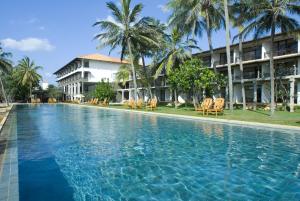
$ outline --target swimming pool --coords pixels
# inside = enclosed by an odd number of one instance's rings
[[[16,114],[18,146],[19,190],[20,200],[35,201],[69,200],[199,200],[300,200],[300,134],[290,131],[275,130],[259,128],[254,128],[146,115],[126,112],[67,105],[46,105],[36,106],[18,105],[15,110]]]

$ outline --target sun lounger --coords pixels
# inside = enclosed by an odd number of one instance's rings
[[[212,107],[213,102],[212,98],[205,98],[202,103],[201,105],[196,107],[195,110],[199,112],[203,112],[202,113],[204,116],[205,112]]]
[[[217,117],[218,113],[223,113],[225,101],[224,98],[217,98],[214,103],[213,108],[207,110],[207,114],[215,114]]]

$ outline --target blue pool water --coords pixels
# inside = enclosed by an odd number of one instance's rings
[[[20,200],[32,201],[79,200],[205,200],[300,200],[300,134],[295,132],[244,127],[221,124],[178,119],[75,106],[61,105],[44,105],[38,106],[18,105],[16,109],[18,143],[19,181]]]

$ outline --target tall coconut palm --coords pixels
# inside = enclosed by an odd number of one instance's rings
[[[228,79],[229,97],[229,107],[232,112],[233,110],[233,88],[232,79],[231,66],[231,62],[230,56],[231,58],[230,51],[230,25],[229,21],[230,21],[229,17],[228,8],[228,4],[227,0],[224,0],[224,6],[225,18],[226,40],[226,49],[227,61],[228,75]]]
[[[28,86],[29,88],[29,97],[31,100],[32,96],[32,89],[34,85],[38,85],[37,84],[42,78],[42,77],[37,71],[43,67],[39,66],[36,66],[35,62],[31,60],[30,59],[29,57],[25,57],[21,60],[20,60],[17,66],[16,73],[15,75],[18,82],[21,86]]]
[[[166,75],[167,75],[177,66],[185,60],[192,57],[191,49],[198,49],[200,48],[196,46],[196,41],[191,39],[187,41],[183,41],[183,36],[177,28],[173,28],[171,35],[166,39],[165,43],[165,47],[163,51],[160,55],[161,59],[154,59],[155,63],[152,64],[156,70],[155,76],[156,78],[165,70]]]
[[[202,30],[206,31],[209,47],[211,59],[211,63],[216,73],[216,68],[213,55],[212,33],[214,30],[218,30],[223,27],[224,27],[225,23],[224,19],[223,8],[220,1],[216,0],[170,0],[167,7],[172,8],[173,12],[170,18],[170,25],[173,26],[180,27],[181,30],[191,35],[192,35],[193,40],[195,36],[202,36]]]
[[[159,21],[152,18],[143,18],[146,20],[142,20],[140,21],[142,22],[137,24],[137,28],[144,31],[146,35],[148,32],[148,37],[152,38],[158,42],[159,46],[155,44],[144,41],[144,43],[136,42],[138,43],[133,43],[134,49],[134,54],[136,58],[137,59],[142,61],[141,66],[143,68],[139,68],[137,73],[141,79],[143,83],[143,85],[147,87],[148,95],[152,100],[153,96],[151,89],[151,85],[153,82],[152,66],[146,66],[145,58],[153,58],[157,52],[164,48],[165,47],[165,43],[166,33],[165,35],[166,26]],[[136,66],[140,67],[140,66],[138,62]]]
[[[10,56],[11,58],[11,53],[5,52],[3,50],[0,43],[0,46],[0,76],[1,92],[2,90],[3,97],[7,105],[9,105],[7,98],[5,89],[4,88],[2,78],[2,74],[6,74],[12,71],[12,63],[9,59]]]
[[[121,9],[113,2],[108,2],[107,5],[108,8],[112,13],[114,20],[104,20],[98,21],[93,25],[101,28],[102,32],[94,37],[100,41],[100,47],[111,46],[111,51],[118,47],[121,47],[121,60],[123,60],[125,54],[128,54],[131,62],[132,73],[134,86],[134,97],[136,101],[138,97],[137,90],[136,75],[134,63],[133,47],[133,43],[139,43],[144,44],[145,42],[153,44],[160,45],[151,37],[149,37],[149,32],[141,29],[140,24],[145,18],[138,20],[140,14],[143,8],[143,4],[136,4],[131,10],[131,0],[120,0],[121,4]],[[149,27],[145,27],[146,30]]]
[[[265,35],[270,33],[271,39],[271,44],[269,56],[270,60],[270,77],[271,99],[270,103],[271,109],[271,115],[273,115],[275,110],[275,92],[274,69],[274,60],[273,56],[275,35],[277,30],[278,30],[284,33],[294,31],[299,29],[299,22],[295,18],[296,15],[300,16],[300,4],[299,0],[252,0],[252,12],[249,12],[249,15],[252,16],[252,20],[249,20],[247,25],[245,28],[245,33],[250,33],[248,32],[254,31],[254,39]]]
[[[247,21],[249,10],[251,7],[250,1],[245,0],[241,0],[239,1],[235,1],[230,7],[230,11],[231,15],[230,16],[232,19],[234,26],[234,27],[238,28],[239,33],[233,38],[233,42],[234,41],[238,38],[239,48],[238,46],[239,58],[239,63],[241,79],[242,99],[243,106],[243,110],[246,110],[246,98],[244,80],[243,56],[243,43],[245,36],[244,30],[244,26],[243,25],[245,21]]]
[[[118,72],[116,73],[116,77],[115,81],[117,85],[118,84],[121,82],[123,86],[125,86],[127,81],[128,81],[131,73],[130,65],[129,67],[127,64],[122,64],[119,68]]]

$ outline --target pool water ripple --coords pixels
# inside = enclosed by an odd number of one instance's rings
[[[19,164],[52,158],[58,166],[51,171],[58,171],[62,176],[55,179],[71,188],[72,200],[177,200],[300,200],[300,135],[296,132],[245,127],[153,116],[64,105],[44,105],[39,107],[17,106],[18,124]],[[38,189],[26,188],[26,194],[23,190],[24,186],[20,185],[21,193],[20,198],[27,200],[36,200],[35,195]],[[24,175],[19,175],[24,185],[30,185],[31,180]],[[30,170],[34,176],[36,166],[32,165]],[[61,188],[62,193],[69,188]]]

